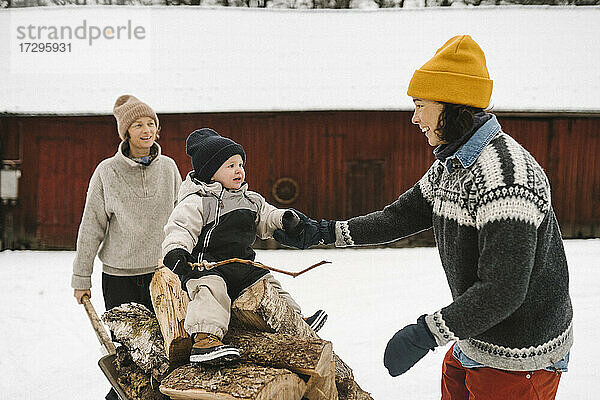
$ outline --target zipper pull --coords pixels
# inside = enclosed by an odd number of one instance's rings
[[[225,192],[224,187],[221,191],[221,192],[218,198],[220,208],[223,209],[224,207],[224,203],[222,199],[223,196]]]

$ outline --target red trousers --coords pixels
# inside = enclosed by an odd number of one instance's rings
[[[546,370],[526,371],[509,371],[486,367],[480,368],[466,368],[452,355],[454,344],[445,356],[442,368],[441,400],[554,400],[560,379],[560,373],[551,372]]]

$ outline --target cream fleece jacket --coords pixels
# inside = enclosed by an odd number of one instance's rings
[[[114,156],[104,160],[98,165],[90,180],[83,214],[78,234],[71,286],[75,289],[85,290],[91,288],[91,277],[96,254],[103,263],[103,272],[119,276],[131,276],[153,272],[161,256],[161,244],[164,238],[163,228],[177,201],[177,195],[181,182],[181,177],[175,162],[170,158],[161,154],[161,148],[157,143],[158,156],[147,166],[138,163],[125,156],[122,151],[123,141]]]

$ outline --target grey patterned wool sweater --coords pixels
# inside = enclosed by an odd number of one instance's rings
[[[480,127],[469,141],[444,162],[437,159],[418,183],[381,211],[336,223],[336,246],[345,246],[386,243],[432,227],[454,302],[425,317],[439,346],[458,339],[461,350],[469,357],[487,366],[501,369],[522,371],[542,369],[562,359],[572,346],[572,310],[568,287],[568,270],[560,231],[551,203],[550,186],[543,170],[529,153],[501,129],[495,116]]]

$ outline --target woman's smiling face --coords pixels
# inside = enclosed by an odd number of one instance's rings
[[[129,128],[128,132],[131,155],[134,156],[145,156],[149,154],[150,149],[156,140],[157,136],[158,128],[153,118],[147,117],[141,117],[134,121]]]
[[[417,98],[412,98],[415,105],[415,109],[411,122],[417,124],[427,138],[430,145],[435,147],[446,142],[441,139],[436,132],[439,121],[439,117],[443,109],[443,104],[435,101],[428,100]]]

